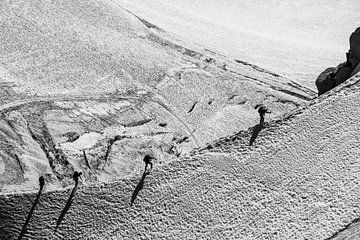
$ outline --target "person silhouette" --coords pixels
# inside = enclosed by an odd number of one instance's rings
[[[260,116],[260,124],[263,125],[264,123],[265,117],[265,113],[271,113],[271,111],[269,111],[265,105],[259,105],[255,106],[255,109],[259,108],[258,111],[258,112]]]
[[[148,172],[151,170],[152,170],[153,166],[152,159],[153,161],[154,157],[149,155],[145,155],[144,159],[143,160],[145,163],[145,173],[147,170],[149,171]],[[150,165],[150,169],[149,170],[147,168],[149,164]]]
[[[77,185],[78,183],[78,181],[82,174],[82,172],[75,171],[73,175],[73,180],[74,180]]]
[[[40,176],[39,179],[39,183],[40,189],[41,187],[42,189],[45,184],[45,178],[42,176]]]

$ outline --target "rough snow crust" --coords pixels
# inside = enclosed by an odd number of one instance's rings
[[[85,182],[107,181],[131,176],[136,169],[143,168],[141,159],[147,152],[156,155],[160,162],[165,163],[209,142],[249,127],[257,121],[256,104],[265,103],[272,109],[272,117],[288,112],[313,97],[314,92],[276,74],[241,60],[234,61],[214,52],[199,48],[192,49],[174,40],[164,32],[142,19],[136,17],[112,1],[77,1],[64,0],[55,2],[45,1],[1,1],[2,34],[0,44],[4,47],[0,48],[1,113],[4,121],[0,121],[0,152],[1,156],[0,175],[0,185],[3,193],[30,191],[38,189],[38,177],[46,175],[48,189],[54,189],[72,184],[71,174],[76,170],[82,170]]]
[[[190,46],[170,36],[150,23],[131,14],[112,1],[63,1],[54,2],[40,1],[2,1],[0,6],[3,28],[0,71],[1,84],[0,159],[0,236],[5,239],[14,239],[18,237],[36,197],[39,176],[45,176],[46,184],[28,224],[24,239],[288,239],[321,239],[332,236],[356,218],[360,212],[358,197],[358,180],[359,85],[356,77],[306,106],[305,102],[315,96],[312,91],[276,74],[239,59],[235,61],[215,52]],[[259,120],[254,105],[264,102],[273,112],[250,148],[249,143],[252,132]],[[59,218],[67,202],[74,183],[71,176],[75,170],[83,172],[82,179],[70,206],[60,223]],[[146,154],[156,155],[153,172],[141,180],[144,164],[141,158]],[[132,207],[130,202],[137,188],[138,194]]]
[[[73,203],[57,232],[53,233],[55,224],[69,194],[69,190],[43,193],[28,230],[28,235],[38,238],[65,239],[85,238],[90,239],[220,239],[324,239],[331,236],[360,215],[359,186],[358,176],[360,171],[358,142],[359,122],[359,75],[345,85],[326,94],[306,108],[300,109],[282,121],[271,122],[260,134],[252,148],[247,145],[247,139],[240,139],[235,135],[226,139],[227,143],[214,146],[212,151],[202,150],[156,169],[146,178],[144,186],[133,206],[129,206],[131,196],[141,175],[141,171],[132,179],[81,187],[76,193]],[[5,236],[15,236],[34,198],[34,194],[1,195],[1,206],[7,206],[1,212],[3,221],[1,227]]]
[[[310,2],[306,0],[267,0],[249,1],[229,0],[225,2],[216,0],[174,0],[170,1],[156,0],[112,0],[118,2],[128,10],[170,32],[195,43],[203,45],[210,49],[215,49],[229,57],[237,58],[260,66],[297,81],[301,84],[311,88],[316,89],[314,81],[318,74],[328,67],[337,65],[346,60],[345,53],[349,47],[349,36],[358,26],[360,19],[359,13],[360,7],[360,2],[355,0],[319,0]]]

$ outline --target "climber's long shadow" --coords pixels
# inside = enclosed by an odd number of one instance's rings
[[[252,146],[252,145],[256,139],[261,130],[264,128],[264,125],[261,123],[256,125],[253,128],[252,135],[250,139],[249,145]]]
[[[77,187],[78,183],[76,183],[68,199],[66,204],[57,221],[57,226],[56,224],[55,232],[56,232],[67,211],[68,211],[73,201],[73,198],[75,194]]]
[[[132,195],[131,202],[130,206],[132,206],[136,198],[140,191],[141,190],[142,190],[146,176],[150,173],[145,170],[142,175],[142,177],[140,181],[137,185]]]
[[[34,210],[35,210],[35,208],[39,200],[43,187],[44,186],[40,186],[40,188],[37,195],[35,200],[30,211],[24,224],[21,232],[18,238],[18,240],[21,240],[24,235],[25,234],[27,230],[27,226],[30,220]]]

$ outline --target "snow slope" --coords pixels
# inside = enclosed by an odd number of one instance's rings
[[[257,117],[254,106],[260,103],[267,104],[272,110],[272,117],[282,114],[302,104],[314,96],[314,92],[276,74],[240,60],[234,61],[224,56],[175,39],[152,24],[131,14],[112,1],[74,1],[63,0],[55,2],[5,1],[0,3],[1,19],[0,79],[2,86],[0,99],[2,116],[5,121],[0,122],[0,152],[1,156],[0,183],[3,192],[31,190],[38,188],[38,179],[42,174],[47,177],[49,189],[67,186],[72,182],[71,174],[76,170],[83,170],[85,182],[107,181],[121,177],[128,177],[142,165],[141,157],[148,152],[157,156],[161,161],[166,162],[218,138],[232,134],[240,129],[247,129]]]
[[[210,49],[214,49],[232,58],[238,58],[265,68],[296,81],[303,85],[315,89],[314,79],[328,66],[335,66],[341,62],[345,61],[345,53],[349,48],[348,40],[351,33],[359,26],[360,18],[359,14],[360,8],[360,2],[355,0],[340,1],[336,0],[299,1],[283,0],[238,1],[229,0],[225,2],[213,0],[175,0],[171,1],[157,0],[152,1],[140,0],[113,0],[121,3],[125,8],[141,17],[147,19],[163,29],[195,43],[203,45]]]
[[[190,156],[183,157],[166,165],[158,167],[141,181],[141,169],[134,178],[80,187],[75,194],[72,203],[58,229],[54,232],[55,225],[69,195],[69,190],[61,191],[50,191],[42,194],[29,226],[27,235],[34,238],[67,239],[81,238],[86,239],[281,239],[325,239],[332,236],[360,215],[359,174],[360,169],[359,158],[359,100],[360,76],[357,75],[345,84],[283,118],[270,122],[261,133],[253,146],[247,145],[252,132],[243,132],[214,143],[205,149],[196,151]],[[4,236],[17,236],[22,223],[34,199],[35,194],[10,194],[0,196],[1,206],[5,206],[0,213],[3,220],[0,227]],[[138,188],[138,195],[133,206],[129,205],[134,192]],[[139,180],[143,185],[139,188]]]
[[[21,234],[28,239],[219,239],[323,239],[331,236],[356,219],[360,212],[358,197],[358,132],[359,76],[355,77],[345,84],[307,104],[315,92],[292,81],[239,58],[235,59],[171,35],[150,21],[127,11],[118,2],[105,0],[77,1],[62,0],[54,2],[40,1],[1,1],[0,76],[2,84],[0,134],[0,235],[5,239],[18,238]],[[263,102],[272,110],[264,129],[259,128],[257,112],[253,106]],[[156,155],[152,174],[145,174],[142,159],[145,154]],[[83,172],[79,185],[75,185],[72,176],[75,170]],[[38,187],[38,176],[44,176],[46,180],[44,189]]]

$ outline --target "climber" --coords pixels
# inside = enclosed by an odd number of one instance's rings
[[[145,163],[145,173],[147,170],[148,165],[150,165],[150,170],[149,168],[148,172],[153,168],[153,164],[152,161],[154,158],[154,157],[149,155],[145,155],[144,159],[143,160]]]
[[[45,184],[45,180],[43,176],[40,176],[39,178],[39,182],[40,188],[44,188],[43,187]]]
[[[316,80],[316,84],[318,91],[318,95],[320,95],[339,85],[344,82],[349,78],[353,76],[360,71],[360,26],[351,35],[349,41],[350,45],[350,49],[346,54],[346,62],[340,64],[336,67],[332,67],[328,68],[319,75]]]
[[[261,105],[257,105],[256,104],[255,109],[259,108],[258,111],[258,112],[260,116],[260,124],[263,125],[264,123],[265,112],[266,113],[271,113],[267,108],[265,105],[259,104]]]
[[[77,185],[78,183],[78,181],[82,174],[82,172],[75,171],[73,175],[73,180],[74,180]]]

